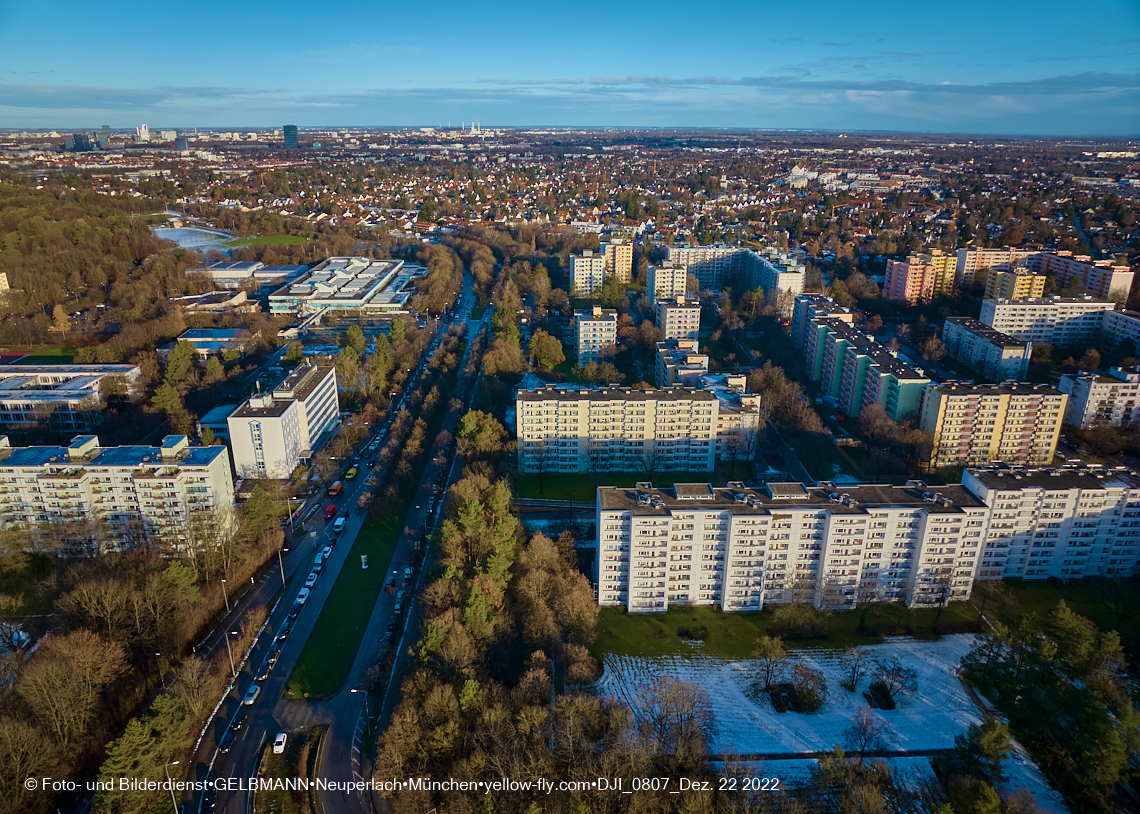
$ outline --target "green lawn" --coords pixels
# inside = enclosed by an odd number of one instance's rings
[[[20,360],[17,364],[66,364],[72,362],[74,355],[78,352],[79,346],[75,344],[63,344],[47,346],[31,349],[28,356]]]
[[[596,491],[594,476],[589,473],[547,473],[542,476],[542,490],[540,494],[538,474],[519,474],[515,489],[515,496],[521,498],[540,498],[595,503]],[[654,474],[652,481],[655,486],[670,486],[677,482],[687,483],[691,482],[706,483],[715,479],[713,472],[663,472]],[[624,473],[608,472],[599,474],[596,485],[607,486],[632,487],[639,481],[647,480],[645,473]]]
[[[241,238],[230,241],[224,244],[226,247],[237,248],[259,245],[296,245],[308,242],[309,238],[296,235],[269,235],[249,238]]]
[[[471,320],[476,321],[481,320],[484,313],[487,307],[487,303],[478,303],[473,308],[471,314]]]
[[[692,652],[735,658],[749,658],[755,639],[766,634],[773,623],[773,614],[767,612],[742,614],[724,613],[709,607],[672,608],[665,614],[627,614],[613,608],[602,608],[596,630],[598,638],[591,651],[598,659],[607,654],[653,657]],[[898,605],[880,605],[852,611],[837,612],[831,616],[829,634],[826,638],[784,642],[789,647],[825,647],[836,648],[882,642],[882,637],[860,635],[857,630],[861,623],[869,625],[899,623],[910,626],[918,639],[935,639],[939,637],[932,629],[936,610],[903,610],[900,618]],[[971,621],[977,619],[977,611],[967,603],[952,603],[943,613],[942,622]],[[677,633],[679,627],[703,627],[709,632],[707,638],[700,642],[684,638]]]
[[[1136,639],[1140,634],[1140,581],[1125,581],[1120,588],[1131,597],[1131,606],[1125,609],[1133,615],[1125,613],[1119,625],[1110,601],[1118,588],[1107,579],[1087,579],[1068,586],[1051,584],[1046,581],[1030,581],[1006,580],[1005,584],[1011,591],[1013,602],[1009,607],[998,611],[999,618],[1009,621],[1029,613],[1035,613],[1044,618],[1057,607],[1058,602],[1063,599],[1072,611],[1089,619],[1103,630],[1118,629],[1124,639]]]

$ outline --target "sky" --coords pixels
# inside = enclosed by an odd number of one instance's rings
[[[976,134],[1140,136],[1140,0],[959,0],[950,4],[886,0],[732,0],[539,3],[500,0],[478,3],[245,0],[113,4],[68,0],[0,0],[0,128],[194,127],[455,126],[477,120],[484,126],[701,127],[900,131]]]

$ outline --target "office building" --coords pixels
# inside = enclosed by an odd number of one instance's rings
[[[1107,375],[1092,373],[1063,374],[1058,385],[1059,391],[1069,396],[1064,419],[1065,424],[1087,429],[1096,426],[1112,426],[1126,429],[1140,426],[1140,368],[1128,368],[1112,367]]]
[[[709,374],[709,357],[699,352],[697,339],[672,339],[657,343],[655,373],[656,383],[659,388],[679,386],[698,387],[703,376]]]
[[[78,555],[123,551],[142,544],[185,557],[216,547],[233,524],[234,490],[226,447],[190,447],[186,436],[166,436],[159,447],[138,446],[101,448],[97,436],[79,435],[68,446],[11,447],[6,436],[0,436],[0,528],[25,527],[64,544],[63,554]]]
[[[140,394],[140,368],[134,365],[6,365],[0,366],[0,427],[10,430],[38,428],[46,428],[60,432],[89,432],[103,423],[106,398],[134,401]]]
[[[596,361],[603,357],[612,355],[617,339],[618,312],[613,309],[606,309],[596,306],[589,310],[574,310],[575,332],[575,341],[578,364],[583,367],[590,361]]]
[[[676,605],[708,605],[727,612],[757,612],[767,604],[808,601],[820,606],[846,608],[872,601],[901,601],[911,607],[935,607],[947,601],[968,599],[983,545],[988,507],[961,486],[937,487],[937,495],[918,480],[903,486],[876,485],[844,486],[841,492],[827,484],[812,488],[799,483],[769,483],[752,488],[736,481],[721,489],[704,483],[680,483],[668,488],[642,483],[633,488],[599,487],[596,504],[597,548],[596,575],[599,605],[623,607],[631,613],[662,613]]]
[[[1036,274],[1022,268],[1018,268],[1006,271],[994,270],[989,271],[986,278],[985,294],[986,298],[1003,299],[1018,299],[1043,297],[1047,277],[1043,274]]]
[[[852,324],[855,315],[847,308],[838,305],[830,297],[816,293],[802,293],[794,297],[791,324],[791,337],[795,348],[804,349],[807,339],[807,332],[812,321],[831,317]]]
[[[1060,468],[1031,470],[993,467],[965,471],[962,485],[989,508],[985,545],[976,577],[981,580],[1016,578],[1029,580],[1074,579],[1089,577],[1126,577],[1136,574],[1140,563],[1140,479],[1128,470]]]
[[[227,420],[235,469],[239,478],[288,478],[300,463],[309,459],[335,425],[340,414],[335,371],[334,367],[303,364],[296,368],[272,390],[252,397],[231,414]]]
[[[189,152],[189,139],[185,136],[179,136],[174,139],[175,143],[175,150],[181,153],[185,153]]]
[[[404,263],[400,260],[375,260],[364,257],[335,257],[326,260],[270,295],[268,299],[271,313],[305,316],[320,312],[362,312],[376,314],[396,314],[407,313],[407,302],[415,292],[413,282],[427,272],[423,267]]]
[[[660,299],[656,302],[655,313],[657,327],[662,331],[664,339],[696,339],[699,334],[701,310],[699,303],[685,300],[684,296],[679,296],[671,300]]]
[[[632,279],[633,246],[630,242],[613,241],[600,244],[599,251],[604,258],[606,275],[613,275],[624,284],[630,283]]]
[[[948,382],[929,386],[924,393],[919,428],[933,436],[929,467],[974,467],[997,461],[1026,466],[1047,466],[1052,463],[1064,418],[1068,397],[1050,386],[1021,384],[979,385]]]
[[[1012,300],[985,299],[982,304],[979,321],[1020,341],[1051,344],[1064,348],[1091,348],[1099,343],[1104,312],[1113,310],[1115,306],[1111,301],[1098,300],[1088,297],[1070,298],[1052,297]]]
[[[102,125],[98,138],[98,147],[101,149],[108,149],[111,145],[111,133],[109,125]]]
[[[647,280],[646,291],[650,306],[655,305],[657,299],[667,299],[687,295],[688,268],[684,265],[667,261],[655,266],[651,265],[647,269]]]
[[[999,382],[1008,380],[1025,381],[1032,350],[1032,343],[1015,338],[992,328],[980,321],[964,317],[950,317],[945,320],[942,336],[942,340],[949,355],[991,382]]]
[[[883,298],[905,302],[912,305],[921,302],[929,302],[935,295],[952,296],[954,292],[957,258],[953,255],[944,254],[941,250],[934,249],[929,252],[909,256],[906,261],[887,260],[885,285],[883,291]]]
[[[135,129],[135,140],[140,143],[149,142],[151,138],[151,135],[147,124],[143,124]]]
[[[298,129],[296,125],[287,125],[283,126],[283,135],[284,141],[283,146],[288,149],[294,149],[299,148]]]
[[[250,334],[249,330],[237,329],[200,328],[187,330],[174,341],[157,348],[158,355],[164,360],[179,342],[188,342],[196,348],[200,359],[204,362],[211,356],[220,356],[230,349],[244,354],[248,342],[256,338],[257,334]]]
[[[601,287],[605,279],[606,259],[604,255],[597,254],[590,250],[584,250],[581,255],[571,255],[570,262],[571,295],[581,297],[592,297],[597,289]]]
[[[911,607],[935,607],[969,598],[974,580],[1109,577],[1134,575],[1140,564],[1140,478],[1126,470],[1030,469],[993,466],[964,471],[961,485],[929,487],[920,480],[903,485],[809,486],[798,483],[769,483],[754,487],[731,481],[725,489],[702,483],[680,483],[668,488],[641,482],[632,488],[599,487],[596,500],[597,551],[595,573],[599,605],[624,608],[631,613],[663,613],[673,606],[705,605],[727,612],[756,612],[768,604],[809,601],[821,607],[852,608],[858,603],[900,601]]]
[[[159,135],[159,139],[163,141],[174,141],[177,136],[177,131],[173,130],[162,130]]]

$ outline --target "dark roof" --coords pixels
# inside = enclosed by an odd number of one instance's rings
[[[594,389],[577,388],[570,390],[548,386],[530,390],[519,390],[516,399],[523,401],[563,400],[568,401],[595,400],[639,400],[643,401],[660,399],[713,401],[718,399],[716,395],[710,391],[679,387],[643,390],[621,387]]]

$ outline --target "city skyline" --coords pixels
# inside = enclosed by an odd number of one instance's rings
[[[353,24],[366,9],[349,1],[313,8],[285,1],[268,17],[263,9],[205,4],[192,17],[176,7],[154,8],[143,18],[109,15],[95,6],[12,4],[0,40],[10,59],[0,74],[0,127],[24,129],[114,127],[278,127],[287,122],[304,127],[458,126],[476,119],[488,126],[727,128],[931,132],[1024,135],[1134,135],[1140,130],[1140,8],[1120,0],[1099,0],[1085,5],[1082,17],[1093,24],[1074,30],[1061,3],[964,4],[948,14],[893,2],[877,8],[874,17],[853,15],[848,6],[824,1],[808,20],[796,9],[723,2],[699,10],[707,36],[690,37],[693,7],[674,2],[616,10],[587,2],[570,14],[505,3],[480,11],[459,10],[431,17],[430,28],[414,8],[388,8],[376,25]],[[54,47],[46,49],[26,32],[51,29]],[[248,42],[238,45],[229,33],[249,32]]]

